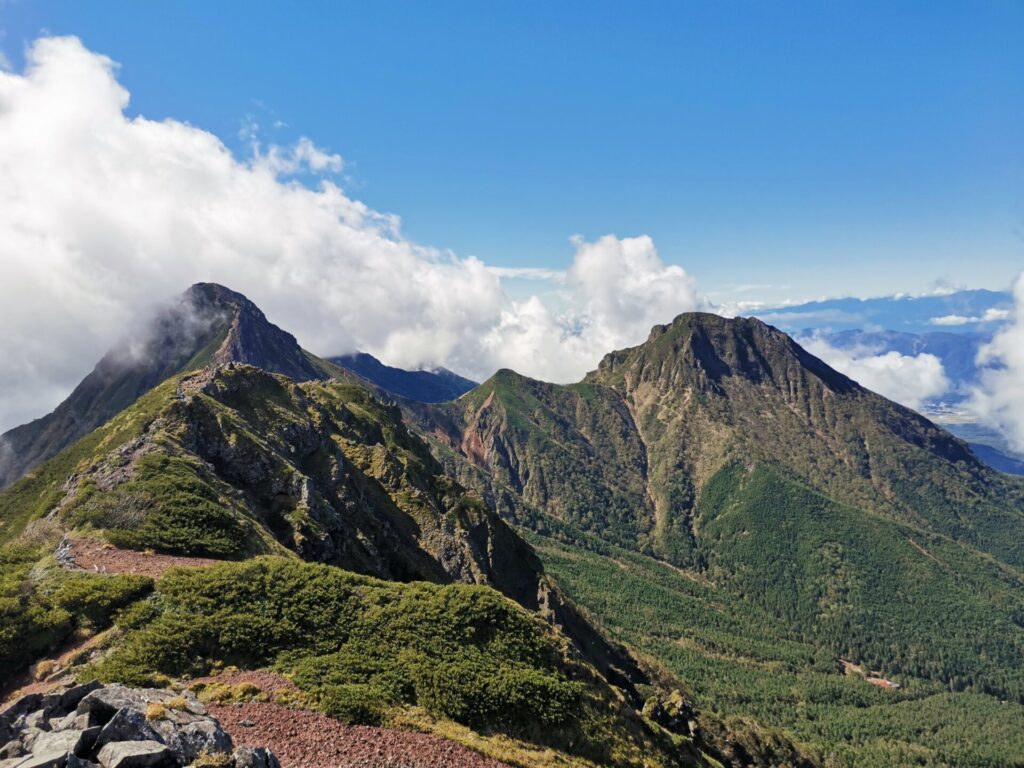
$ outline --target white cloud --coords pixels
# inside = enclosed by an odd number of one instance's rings
[[[888,398],[911,408],[919,410],[925,401],[940,396],[949,389],[950,383],[946,376],[942,362],[935,355],[924,353],[912,356],[892,351],[880,355],[877,351],[862,347],[843,349],[833,346],[820,336],[800,338],[799,343],[810,352],[863,386]]]
[[[939,326],[958,326],[977,323],[1001,322],[1010,318],[1012,313],[1009,309],[989,308],[981,316],[967,316],[954,314],[931,318],[928,324]]]
[[[505,279],[517,279],[550,281],[556,283],[564,283],[566,275],[564,271],[545,268],[525,267],[521,268],[509,267],[502,267],[488,266],[488,271],[498,277]]]
[[[1015,308],[1011,315],[1012,321],[996,333],[990,343],[981,348],[977,361],[982,367],[979,384],[973,389],[968,407],[982,421],[1000,430],[1015,450],[1024,451],[1024,274],[1020,275],[1014,287]]]
[[[343,159],[303,139],[291,148],[253,146],[252,158],[236,158],[215,135],[185,123],[125,116],[129,95],[116,79],[116,65],[72,38],[42,38],[29,48],[25,73],[0,73],[0,384],[0,431],[50,410],[147,308],[199,281],[216,281],[246,294],[308,348],[323,355],[362,349],[405,367],[443,365],[480,378],[505,365],[531,375],[559,380],[576,379],[612,347],[642,342],[650,327],[696,305],[693,281],[681,268],[663,264],[649,237],[575,241],[576,256],[564,279],[557,313],[535,297],[512,302],[502,289],[499,275],[477,258],[463,258],[411,242],[402,235],[398,218],[369,209],[328,178],[309,183],[310,176],[341,172]]]

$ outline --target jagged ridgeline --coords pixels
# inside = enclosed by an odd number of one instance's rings
[[[1024,484],[988,468],[959,440],[922,417],[861,387],[808,353],[784,334],[758,321],[696,313],[655,328],[644,345],[610,354],[579,384],[555,386],[504,370],[451,404],[405,406],[441,462],[467,486],[477,488],[506,517],[533,531],[544,562],[578,602],[595,612],[619,637],[659,659],[703,693],[698,702],[730,714],[757,716],[852,764],[914,762],[1001,765],[1024,744],[998,745],[999,737],[977,731],[961,751],[945,732],[978,700],[940,702],[928,696],[968,691],[1012,702],[985,722],[1024,723]],[[847,691],[839,657],[903,681],[903,688],[886,700]],[[889,728],[897,712],[845,722],[844,701],[870,702],[880,710],[904,700],[903,713],[914,711],[909,700],[928,702],[905,729]],[[811,676],[782,686],[779,670]]]
[[[296,680],[306,703],[350,722],[390,723],[437,731],[518,765],[705,765],[709,753],[737,765],[784,754],[788,764],[805,764],[788,740],[752,725],[739,730],[749,741],[742,746],[721,728],[700,736],[697,714],[679,696],[641,717],[644,700],[672,687],[658,689],[627,652],[604,639],[549,580],[532,548],[479,498],[445,473],[420,437],[408,430],[396,405],[383,403],[365,382],[301,350],[291,337],[273,326],[245,299],[217,286],[198,286],[189,293],[220,298],[233,308],[225,329],[188,342],[211,351],[212,366],[199,366],[197,359],[148,357],[148,366],[183,369],[146,391],[137,392],[132,403],[0,492],[0,654],[5,681],[42,658],[41,670],[63,669],[62,644],[86,643],[69,670],[81,678],[164,686],[229,665],[275,668]],[[103,550],[114,553],[149,552],[196,559],[156,580],[131,574],[84,572],[74,567],[76,552]],[[97,390],[90,405],[96,412],[117,407],[109,398],[119,388]],[[305,382],[234,360],[258,358],[267,369],[290,367]],[[136,382],[156,375],[139,358],[127,377]]]
[[[691,742],[642,721],[628,701],[584,657],[589,654],[621,683],[638,673],[628,656],[602,641],[548,585],[537,557],[509,526],[444,474],[420,439],[406,430],[397,407],[384,405],[359,385],[334,380],[301,383],[246,365],[232,364],[170,379],[0,495],[4,516],[6,598],[1,648],[5,668],[12,670],[80,628],[101,628],[121,609],[120,632],[108,655],[81,674],[109,680],[151,685],[204,673],[217,664],[275,665],[293,675],[326,711],[360,722],[380,722],[390,709],[413,705],[467,726],[544,744],[601,763],[638,764],[649,750],[664,765],[696,764],[701,758]],[[243,561],[166,576],[154,587],[139,577],[70,573],[48,564],[45,554],[64,533],[74,542],[97,536],[120,548]],[[578,648],[543,620],[544,615],[566,627],[582,641]],[[370,574],[389,581],[368,580],[346,572]]]
[[[611,354],[578,385],[556,386],[503,371],[450,403],[412,402],[394,388],[428,401],[464,390],[469,383],[444,371],[404,373],[359,356],[339,359],[349,371],[306,352],[244,297],[217,285],[199,284],[162,312],[127,351],[112,352],[54,413],[4,436],[15,452],[0,481],[16,480],[0,493],[0,666],[18,671],[42,657],[48,670],[61,642],[88,643],[70,673],[132,683],[168,685],[228,665],[275,668],[299,684],[304,702],[346,720],[434,730],[515,765],[734,766],[1017,765],[1024,750],[1024,484],[980,465],[967,446],[915,413],[871,393],[811,356],[781,332],[756,321],[691,314],[654,329],[645,345]],[[160,578],[76,570],[76,552],[193,558]]]

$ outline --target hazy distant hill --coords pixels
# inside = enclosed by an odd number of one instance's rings
[[[444,368],[429,370],[410,371],[385,365],[371,355],[361,352],[348,355],[328,358],[329,362],[355,373],[386,391],[404,398],[427,403],[442,402],[455,399],[476,386],[476,383]]]

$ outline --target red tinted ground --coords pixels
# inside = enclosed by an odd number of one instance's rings
[[[135,574],[158,578],[169,568],[177,566],[203,566],[215,564],[217,560],[206,558],[174,556],[119,549],[107,543],[93,539],[70,539],[70,556],[74,566],[83,570],[124,574]]]
[[[236,746],[270,747],[284,768],[440,768],[509,768],[504,764],[483,756],[459,744],[431,735],[360,726],[347,726],[323,714],[290,708],[270,703],[212,704],[207,707],[231,736]]]

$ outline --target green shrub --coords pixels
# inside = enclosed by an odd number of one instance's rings
[[[78,625],[96,629],[106,625],[117,610],[124,607],[152,589],[153,581],[147,577],[132,575],[119,575],[72,573],[61,578],[51,597],[53,604],[75,616]]]
[[[347,724],[378,726],[383,722],[388,704],[381,698],[378,691],[368,685],[354,684],[325,686],[320,692],[320,706],[328,714]]]
[[[39,556],[39,552],[20,552],[8,547],[0,555],[0,669],[15,671],[23,668],[64,641],[76,628],[101,629],[108,624],[116,611],[152,589],[152,582],[144,577],[80,573],[51,570],[33,576],[32,565]]]
[[[203,674],[221,663],[253,668],[272,664],[291,674],[297,685],[314,695],[325,710],[347,722],[379,723],[390,705],[419,704],[437,715],[475,726],[487,724],[507,730],[524,729],[537,723],[552,724],[568,719],[583,687],[565,678],[558,651],[543,622],[491,589],[461,585],[397,584],[357,576],[332,567],[268,557],[237,563],[224,563],[206,568],[170,570],[159,584],[159,613],[150,623],[130,629],[125,643],[91,672],[103,679],[147,685],[155,675]]]

